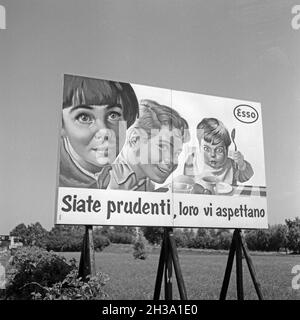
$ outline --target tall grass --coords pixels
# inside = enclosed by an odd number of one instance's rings
[[[159,250],[157,249],[149,253],[146,260],[134,259],[132,253],[132,246],[128,245],[111,245],[101,252],[95,254],[96,264],[97,269],[109,275],[110,279],[106,285],[106,291],[109,295],[109,299],[118,299],[133,300],[142,299],[151,300],[153,295],[159,256]],[[188,295],[188,299],[194,300],[211,299],[218,299],[221,288],[227,260],[227,253],[214,252],[205,253],[205,251],[189,250],[179,250],[179,254],[180,264]],[[290,272],[293,266],[300,263],[300,256],[292,255],[253,255],[252,256],[258,279],[260,281],[265,299],[300,299],[300,290],[293,290],[291,284],[292,279],[294,275]],[[243,264],[244,285],[245,299],[258,299],[245,261],[244,259]],[[235,264],[234,265],[227,296],[227,299],[236,299]],[[173,272],[173,299],[179,299],[179,296],[174,269]],[[80,253],[61,253],[68,259],[74,257],[79,261]],[[163,285],[162,286],[161,300],[164,298]]]

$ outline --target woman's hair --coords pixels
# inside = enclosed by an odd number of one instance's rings
[[[190,135],[187,121],[179,115],[179,113],[173,109],[167,106],[158,104],[158,103],[152,100],[145,99],[140,101],[139,112],[139,116],[133,126],[135,128],[139,128],[144,130],[150,138],[158,131],[161,130],[162,126],[168,126],[170,130],[175,128],[179,130],[181,134],[182,139],[184,143],[190,141]]]
[[[123,109],[124,118],[127,122],[127,127],[129,127],[135,120],[138,115],[139,110],[137,98],[133,89],[129,83],[118,82],[106,80],[96,79],[86,77],[71,75],[64,75],[63,104],[63,109],[71,106],[84,105],[121,105]]]
[[[199,141],[199,143],[202,138],[208,143],[215,144],[221,143],[219,142],[224,142],[224,143],[227,149],[231,143],[231,141],[230,136],[228,131],[222,122],[214,118],[204,118],[197,126],[197,137]]]

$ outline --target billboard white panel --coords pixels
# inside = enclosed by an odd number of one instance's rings
[[[88,78],[79,76],[65,75],[64,86],[58,179],[56,224],[67,224],[194,227],[229,228],[268,228],[261,104],[257,102],[218,97],[122,82]]]

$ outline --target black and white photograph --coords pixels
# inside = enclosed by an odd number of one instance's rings
[[[65,308],[75,315],[82,306],[89,318],[134,318],[146,316],[186,316],[197,318],[202,314],[200,302],[211,300],[256,300],[258,305],[264,300],[300,300],[300,137],[300,3],[294,0],[87,0],[0,0],[0,147],[0,305],[11,309],[11,302],[27,301],[32,307],[47,300],[44,311],[54,312],[57,301],[64,300]],[[94,304],[81,306],[77,300]]]

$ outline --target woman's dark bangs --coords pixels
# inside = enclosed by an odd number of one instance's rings
[[[92,81],[87,81],[84,86],[84,94],[87,106],[88,105],[114,105],[118,103],[119,99],[119,95],[114,85],[110,81],[102,80],[98,80],[88,79]]]
[[[64,90],[64,95],[63,108],[75,105],[79,105],[83,104],[88,105],[113,105],[117,104],[120,99],[119,97],[120,95],[113,82],[105,80],[94,79],[74,76],[65,77]]]

